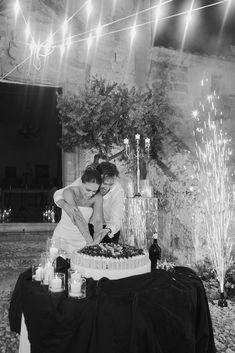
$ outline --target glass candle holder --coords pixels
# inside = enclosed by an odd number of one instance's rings
[[[49,279],[49,291],[53,293],[56,293],[61,292],[65,290],[65,274],[56,272],[51,275]]]
[[[69,268],[68,271],[68,280],[76,280],[81,281],[82,277],[81,271],[80,273],[78,270]]]
[[[59,238],[57,239],[48,238],[47,241],[47,249],[46,249],[50,256],[50,260],[53,262],[56,258],[58,256],[60,245],[60,240]]]
[[[52,275],[53,275],[55,271],[54,270],[54,266],[52,262],[51,261],[50,256],[47,252],[40,256],[43,258],[42,261],[43,269],[42,284],[47,285],[49,284],[49,280]]]
[[[81,277],[79,280],[78,278],[70,279],[68,281],[68,293],[69,297],[80,299],[85,298],[86,296],[86,279]]]

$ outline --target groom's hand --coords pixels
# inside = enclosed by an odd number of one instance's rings
[[[104,229],[106,228],[102,229],[99,232],[95,233],[94,238],[94,245],[97,244],[99,244],[103,239],[109,232],[109,229]]]

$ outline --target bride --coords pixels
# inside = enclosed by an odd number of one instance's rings
[[[54,231],[52,239],[61,238],[65,242],[66,251],[71,253],[74,250],[78,250],[87,245],[90,245],[99,242],[98,238],[96,239],[95,235],[99,233],[103,228],[104,221],[103,212],[103,198],[99,191],[102,180],[100,173],[94,167],[87,167],[80,180],[80,184],[75,187],[64,188],[63,194],[63,198],[57,202],[62,209],[62,214],[59,222]],[[88,223],[94,224],[94,241],[89,232]]]

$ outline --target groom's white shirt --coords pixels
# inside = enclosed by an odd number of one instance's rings
[[[123,217],[124,207],[124,191],[120,183],[116,181],[107,194],[103,196],[103,206],[104,218],[106,226],[111,229],[112,232],[108,236],[111,238],[121,229]],[[57,202],[63,198],[63,191],[67,188],[81,185],[81,178],[78,178],[72,183],[61,189],[57,190],[54,194],[54,201],[57,206],[60,207]]]

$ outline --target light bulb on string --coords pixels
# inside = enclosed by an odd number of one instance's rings
[[[154,29],[154,34],[156,34],[159,21],[160,16],[161,18],[162,12],[162,0],[160,0],[158,5],[155,11],[155,15],[154,18],[155,16]]]
[[[62,26],[62,32],[63,38],[64,38],[68,30],[68,24],[67,20],[64,20],[64,22]]]
[[[91,0],[88,0],[87,3],[86,7],[87,15],[87,19],[89,19],[91,13],[93,8],[92,5],[92,4]]]
[[[16,0],[14,7],[15,15],[16,19],[19,13],[20,9],[20,7],[19,0]]]
[[[26,39],[27,41],[31,33],[30,28],[30,26],[28,22],[26,25],[25,33]]]
[[[186,17],[186,25],[190,25],[188,24],[190,23],[192,19],[192,14],[190,10]]]
[[[96,38],[99,39],[100,35],[101,37],[102,29],[102,24],[101,26],[100,22],[96,28],[95,32],[96,34]]]
[[[160,0],[155,12],[155,20],[157,23],[162,13],[162,0]]]
[[[131,43],[132,43],[136,35],[136,26],[134,25],[131,30]]]

